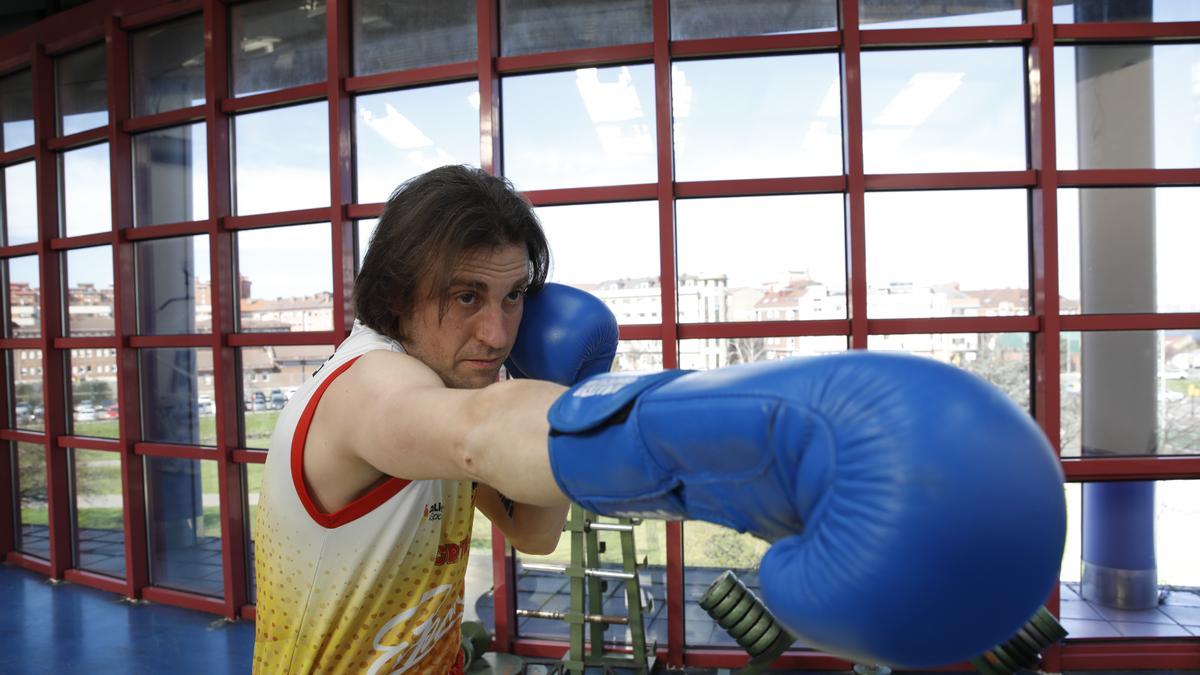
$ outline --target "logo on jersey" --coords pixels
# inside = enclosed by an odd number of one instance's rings
[[[441,501],[431,504],[425,504],[423,518],[429,521],[439,521],[442,519],[443,505]]]
[[[404,673],[416,666],[430,653],[440,639],[457,626],[462,612],[462,599],[445,595],[452,585],[445,584],[426,591],[415,605],[402,611],[390,620],[378,631],[373,640],[373,648],[381,653],[367,671],[371,675],[383,672]],[[389,632],[410,619],[427,604],[431,607],[429,618],[413,627],[410,634],[398,644],[383,644]]]
[[[437,552],[434,563],[435,566],[439,566],[453,564],[461,559],[466,560],[469,548],[469,537],[465,537],[457,543],[442,544],[438,546]]]

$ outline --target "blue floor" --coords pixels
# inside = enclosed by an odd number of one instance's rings
[[[254,625],[250,622],[229,623],[207,613],[148,603],[129,604],[113,594],[66,582],[52,587],[42,575],[9,565],[0,565],[0,673],[7,675],[30,675],[72,673],[168,673],[172,675],[249,673],[253,647]]]
[[[0,564],[0,675],[33,675],[83,672],[128,674],[153,673],[218,675],[250,672],[255,627],[252,622],[226,622],[211,614],[151,603],[132,604],[113,594],[70,583],[51,585],[42,575],[9,565]],[[524,604],[553,609],[564,603],[562,580],[526,573],[517,582]],[[650,594],[655,599],[646,616],[648,641],[665,641],[661,612],[665,603],[651,573]],[[690,615],[688,639],[734,644],[705,615],[702,619]],[[1173,619],[1192,618],[1187,612],[1200,611],[1200,594],[1176,591],[1157,612],[1184,612]],[[563,623],[542,620],[522,620],[523,633],[561,639],[566,636]],[[1073,633],[1086,637],[1118,637],[1114,635],[1091,635],[1085,623],[1114,623],[1113,617],[1071,619],[1065,615],[1064,622]],[[624,613],[622,585],[612,584],[605,601],[605,612]],[[490,594],[485,594],[476,605],[486,623],[491,613]],[[1072,587],[1064,585],[1063,608],[1077,600]],[[1153,618],[1142,620],[1160,631],[1167,623]],[[1155,634],[1134,630],[1132,635]],[[710,673],[706,670],[688,670],[693,673]],[[621,641],[622,635],[614,634],[611,638]]]

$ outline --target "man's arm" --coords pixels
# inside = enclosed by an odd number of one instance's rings
[[[533,555],[547,555],[555,549],[560,537],[569,509],[568,505],[543,507],[515,502],[504,497],[492,487],[485,485],[478,485],[474,505],[498,527],[508,541],[519,551]]]
[[[338,485],[338,476],[352,475],[350,482],[369,486],[371,473],[414,479],[466,479],[489,485],[518,502],[531,505],[564,507],[568,502],[555,483],[548,464],[547,409],[566,388],[549,382],[530,380],[500,382],[481,389],[447,389],[435,372],[413,357],[393,352],[375,351],[365,355],[330,385],[318,406],[305,453],[305,474],[321,502],[349,503],[344,499],[327,499],[321,485]]]

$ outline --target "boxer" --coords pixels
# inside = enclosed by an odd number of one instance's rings
[[[1010,637],[1046,598],[1057,578],[1066,522],[1061,470],[1046,439],[1030,418],[987,382],[944,364],[912,357],[865,352],[737,366],[704,372],[607,373],[615,352],[617,325],[602,301],[574,289],[545,283],[549,251],[533,213],[505,181],[465,167],[442,167],[405,184],[390,197],[355,286],[356,329],[281,413],[268,456],[258,514],[256,565],[259,587],[255,671],[455,672],[472,506],[490,518],[518,550],[539,554],[554,549],[571,500],[601,514],[707,520],[773,542],[759,568],[767,606],[804,642],[856,661],[924,668],[969,659]],[[504,363],[515,379],[495,381]]]

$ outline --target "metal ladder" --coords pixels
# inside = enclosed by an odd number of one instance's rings
[[[569,577],[570,607],[568,612],[517,609],[518,616],[563,620],[569,624],[569,648],[558,667],[549,671],[577,675],[583,675],[585,668],[598,667],[605,673],[611,673],[615,667],[648,674],[654,667],[654,651],[647,648],[640,581],[633,533],[637,520],[619,517],[616,522],[599,522],[596,515],[574,504],[565,527],[571,538],[571,563],[567,566],[537,563],[523,563],[525,570],[561,573]],[[598,532],[617,532],[620,536],[622,567],[620,571],[601,568],[600,555],[603,551],[603,543],[598,540]],[[624,583],[628,616],[604,615],[603,608],[605,584],[608,579]],[[605,634],[609,625],[623,625],[629,628],[632,653],[605,651]]]

